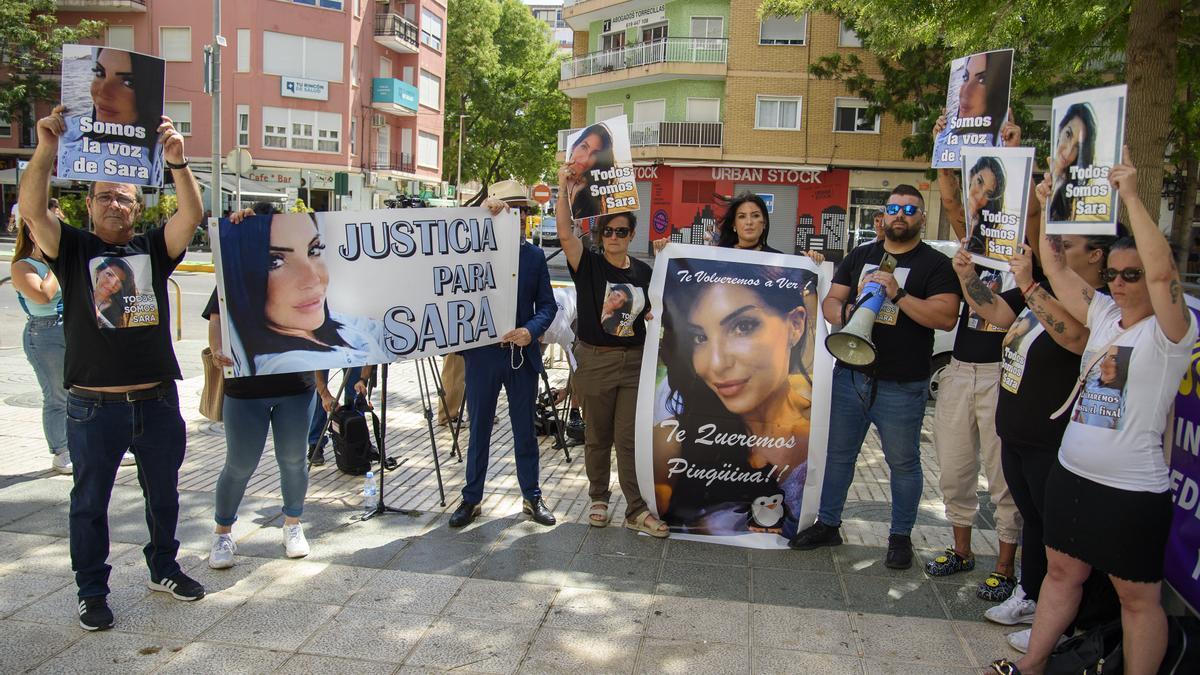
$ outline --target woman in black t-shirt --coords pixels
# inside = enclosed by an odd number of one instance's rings
[[[758,195],[747,191],[730,198],[717,196],[717,200],[725,205],[725,210],[717,228],[717,240],[713,243],[718,247],[756,250],[771,253],[782,253],[767,243],[770,226],[768,210],[765,201]],[[824,256],[821,252],[810,250],[803,253],[819,265],[824,261]],[[669,241],[669,237],[653,241],[655,253],[661,251]]]

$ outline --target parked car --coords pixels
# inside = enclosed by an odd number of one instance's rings
[[[929,396],[931,401],[936,401],[940,379],[949,365],[952,354],[957,327],[950,331],[936,330],[934,336],[933,357],[931,375],[929,386]],[[929,240],[928,243],[935,249],[951,258],[958,252],[959,242],[951,240]]]
[[[560,246],[557,230],[556,218],[552,216],[543,216],[540,225],[538,232],[539,241],[534,242],[543,247],[548,246]]]

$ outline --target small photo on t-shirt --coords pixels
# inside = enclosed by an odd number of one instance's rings
[[[112,330],[120,328],[155,326],[159,323],[158,304],[152,281],[152,259],[147,253],[122,257],[106,256],[95,257],[89,261],[90,280],[98,325],[101,329]]]
[[[1073,417],[1073,421],[1092,426],[1108,429],[1119,430],[1123,428],[1123,414],[1125,410],[1125,398],[1133,346],[1109,346],[1104,355],[1088,374],[1083,390],[1076,405]],[[1094,353],[1085,353],[1084,362],[1089,364],[1094,357]]]
[[[617,337],[631,337],[635,335],[633,325],[635,320],[641,313],[646,304],[644,292],[641,288],[628,284],[608,282],[601,310],[600,322],[603,329],[607,334]]]

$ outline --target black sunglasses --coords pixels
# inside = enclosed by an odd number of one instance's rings
[[[1101,272],[1101,276],[1104,282],[1109,283],[1115,281],[1118,276],[1128,283],[1135,283],[1141,280],[1144,275],[1144,268],[1126,268],[1119,270],[1112,268],[1107,268]]]
[[[602,237],[606,238],[614,236],[618,238],[625,238],[629,236],[631,232],[631,229],[627,227],[619,227],[615,228],[611,227],[604,227],[601,232]]]
[[[913,216],[922,211],[923,210],[911,204],[901,206],[898,204],[887,204],[885,210],[888,215],[896,215],[902,211],[905,216]]]

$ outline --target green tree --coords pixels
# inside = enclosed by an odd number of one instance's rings
[[[61,26],[55,14],[55,0],[1,0],[0,5],[0,63],[6,64],[8,69],[0,89],[0,114],[12,121],[19,121],[24,130],[33,127],[33,106],[36,101],[51,101],[59,99],[59,81],[48,77],[59,73],[62,45],[77,42],[98,34],[105,24],[99,21],[85,20],[74,26]]]
[[[462,149],[462,181],[477,180],[486,185],[498,179],[514,177],[531,184],[553,170],[557,131],[569,127],[569,100],[558,90],[559,64],[547,25],[532,16],[527,6],[516,0],[450,0],[447,14],[446,101],[443,164],[449,174],[457,171],[460,117],[464,131]]]

